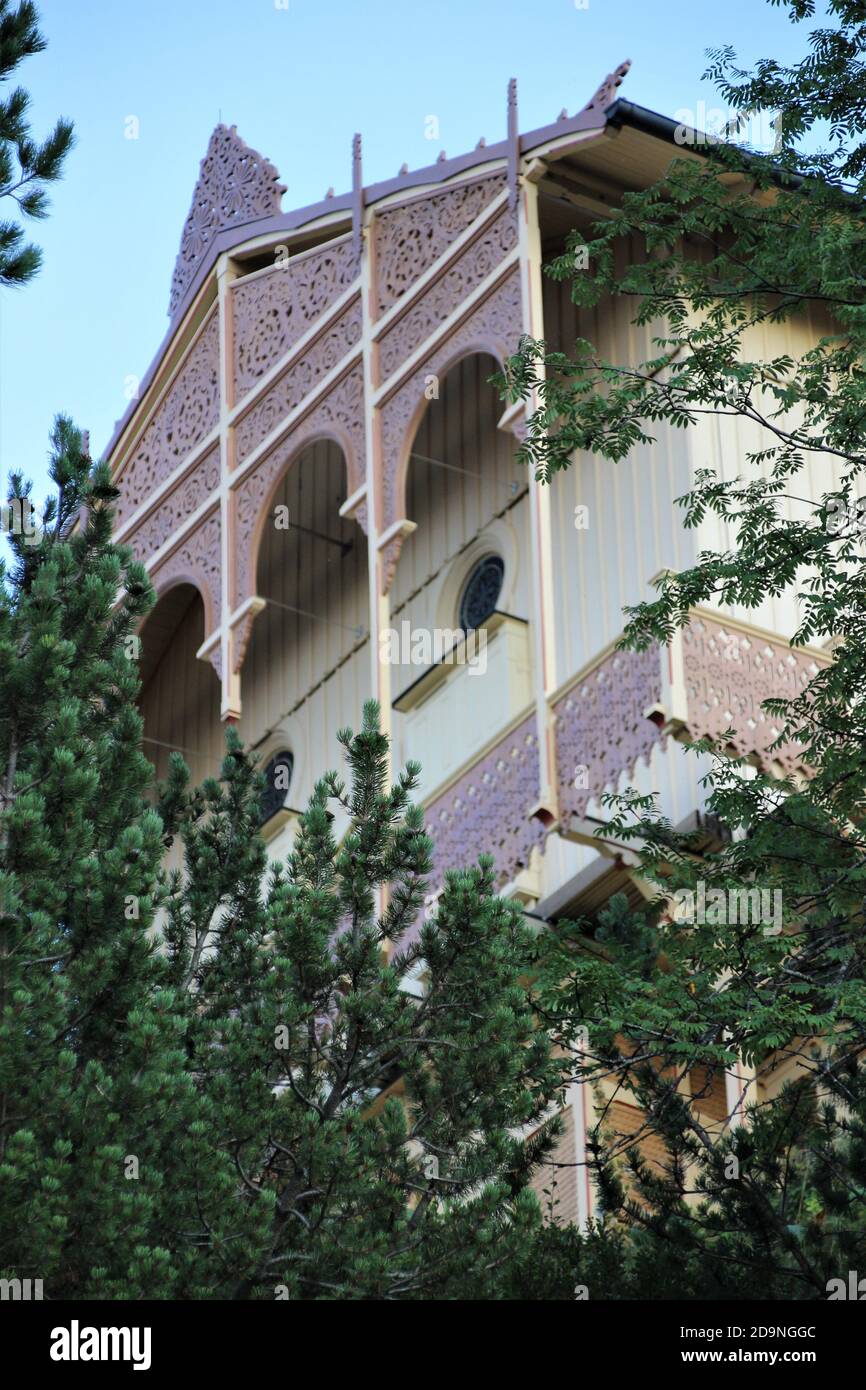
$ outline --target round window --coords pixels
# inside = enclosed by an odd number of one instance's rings
[[[464,587],[459,610],[459,626],[465,631],[477,628],[490,617],[495,610],[501,592],[504,574],[504,561],[497,555],[492,554],[485,557],[474,567]]]
[[[291,782],[294,761],[292,752],[283,750],[270,759],[264,771],[266,784],[260,804],[259,824],[263,825],[284,807]]]

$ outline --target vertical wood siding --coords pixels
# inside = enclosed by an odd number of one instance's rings
[[[184,588],[189,599],[173,633],[168,639],[140,697],[140,707],[144,720],[144,752],[154,766],[157,778],[166,777],[171,748],[182,752],[194,779],[199,780],[217,768],[222,754],[224,729],[220,721],[220,698],[217,678],[211,664],[196,659],[195,653],[204,639],[204,614],[202,602],[195,589]],[[145,623],[142,641],[144,653],[148,650],[148,627]],[[158,620],[158,608],[149,621]],[[173,600],[173,590],[165,599]]]
[[[697,468],[713,468],[725,479],[758,477],[758,469],[746,459],[747,453],[773,442],[766,431],[744,419],[718,413],[699,416],[696,426],[681,431],[654,423],[655,445],[637,447],[618,465],[583,453],[552,483],[558,632],[557,645],[560,680],[565,679],[622,630],[622,608],[653,596],[648,580],[663,568],[680,569],[694,563],[703,550],[725,551],[735,544],[736,525],[709,513],[698,528],[686,531],[675,499],[691,489]],[[605,302],[593,309],[580,309],[571,302],[569,284],[544,280],[545,337],[550,347],[570,353],[578,336],[595,343],[605,360],[635,365],[653,354],[652,328],[636,328],[630,321],[635,305],[625,301]],[[801,320],[755,328],[744,339],[744,352],[751,361],[803,353],[831,325],[805,315]],[[786,636],[793,632],[798,620],[797,603],[791,592],[768,599],[757,609],[723,609],[732,616]],[[809,457],[790,491],[816,500],[838,481],[839,471],[825,459]],[[575,530],[576,505],[589,507],[589,529]],[[782,503],[783,514],[796,519],[806,515],[802,505]]]
[[[257,744],[290,713],[292,733],[303,742],[294,750],[297,773],[291,796],[292,803],[302,808],[318,775],[330,767],[343,767],[335,731],[346,724],[359,727],[362,703],[370,694],[368,636],[367,539],[356,523],[339,518],[339,508],[346,496],[345,464],[338,446],[323,440],[307,449],[285,475],[272,502],[271,523],[266,526],[258,559],[257,592],[269,605],[255,622],[242,673],[243,715],[240,730],[246,742]],[[277,506],[288,508],[289,529],[276,529]]]
[[[515,462],[516,443],[512,434],[496,428],[504,409],[497,392],[487,379],[498,367],[493,358],[478,354],[460,360],[441,382],[439,399],[431,401],[419,426],[412,449],[407,482],[407,511],[419,528],[404,542],[392,589],[392,618],[396,627],[407,618],[414,628],[436,628],[440,587],[469,544],[499,517],[512,529],[515,540],[515,565],[507,555],[503,595],[508,610],[523,618],[530,616],[528,508],[525,493],[527,482],[526,470]],[[409,666],[395,675],[394,688],[397,693],[421,673]],[[458,626],[457,601],[442,617],[442,625]]]
[[[554,569],[556,591],[557,659],[559,679],[563,681],[618,635],[623,625],[623,608],[652,596],[648,580],[663,567],[679,568],[689,561],[691,543],[676,514],[674,498],[689,488],[689,456],[684,432],[657,427],[657,445],[637,448],[617,465],[587,454],[578,454],[570,468],[557,474],[552,484]],[[577,337],[589,339],[609,361],[636,363],[652,353],[651,330],[636,328],[630,321],[633,305],[619,301],[583,310],[571,302],[569,284],[544,280],[545,337],[551,348],[572,353]],[[576,529],[575,507],[588,507],[588,528]]]

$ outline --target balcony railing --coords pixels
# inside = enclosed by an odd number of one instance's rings
[[[703,610],[695,610],[689,625],[676,634],[670,646],[639,652],[609,650],[578,674],[550,703],[558,784],[559,820],[546,828],[531,812],[539,805],[540,771],[535,708],[524,709],[475,761],[426,803],[426,824],[434,843],[434,880],[438,886],[446,869],[472,864],[482,850],[493,854],[500,887],[529,866],[533,848],[541,849],[550,830],[567,831],[574,820],[585,817],[590,802],[597,803],[602,793],[633,777],[640,761],[647,764],[673,731],[693,740],[708,736],[717,741],[730,725],[736,729],[727,751],[788,772],[802,763],[802,750],[791,744],[769,751],[780,730],[760,705],[767,698],[791,698],[800,693],[830,657],[817,649],[793,650],[777,639]],[[438,738],[448,738],[447,728],[439,727]]]

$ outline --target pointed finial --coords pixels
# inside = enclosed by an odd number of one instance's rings
[[[566,108],[562,108],[557,119],[559,121],[564,121],[568,119],[568,112]]]
[[[397,177],[407,175],[409,171],[409,167],[407,162],[404,162],[400,167]]]
[[[443,149],[440,153],[437,159],[437,163],[442,163],[447,162],[447,155],[445,150]]]
[[[274,166],[238,136],[236,127],[219,124],[212,133],[205,156],[201,162],[174,269],[168,315],[173,319],[204,261],[214,254],[214,243],[224,228],[279,214],[282,194],[286,191]]]
[[[333,186],[329,186],[326,191],[325,198],[328,199],[332,199],[335,195]]]
[[[353,231],[353,247],[356,258],[360,258],[362,243],[363,213],[362,145],[360,133],[356,133],[353,138],[352,147],[352,203]]]
[[[510,78],[508,85],[507,126],[509,207],[513,213],[516,208],[518,196],[518,176],[519,142],[517,95],[517,78]]]
[[[479,140],[475,148],[478,149],[482,149],[486,147],[486,137],[482,136]]]
[[[603,113],[615,100],[617,90],[628,73],[631,66],[631,60],[627,59],[607,76],[592,98],[582,110],[586,112],[595,111]]]

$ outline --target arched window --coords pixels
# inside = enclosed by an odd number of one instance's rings
[[[459,625],[465,632],[477,628],[487,620],[495,610],[502,588],[504,573],[504,563],[501,557],[495,554],[490,554],[478,562],[471,572],[464,586],[459,609]]]
[[[260,804],[259,825],[263,826],[275,815],[285,807],[292,778],[294,761],[293,754],[287,750],[281,750],[270,759],[264,771],[266,785]]]

